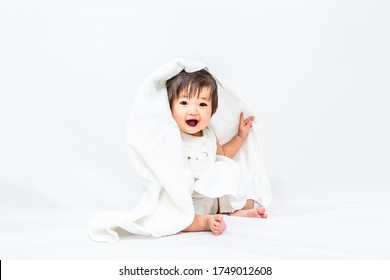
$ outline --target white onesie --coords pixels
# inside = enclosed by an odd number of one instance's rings
[[[194,205],[195,213],[200,214],[216,214],[218,210],[218,197],[220,205],[220,213],[232,212],[243,207],[246,201],[241,182],[241,176],[237,164],[232,160],[226,157],[216,155],[217,149],[216,136],[211,128],[207,127],[202,132],[204,136],[198,137],[181,132],[183,143],[183,151],[188,161],[189,167],[194,177],[195,181],[194,191],[192,197]],[[226,186],[223,188],[215,188],[216,184]],[[216,192],[216,189],[224,189],[223,192]]]
[[[186,133],[182,132],[181,133],[183,141],[183,147],[184,155],[187,157],[190,168],[193,175],[196,180],[202,177],[202,176],[209,167],[211,163],[215,162],[216,158],[217,146],[216,141],[216,137],[213,131],[207,126],[202,132],[203,136],[199,137],[190,135]]]

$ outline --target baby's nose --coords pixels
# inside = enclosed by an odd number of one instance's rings
[[[190,106],[188,113],[192,115],[196,115],[197,113],[197,111],[195,107],[193,105],[191,108]]]

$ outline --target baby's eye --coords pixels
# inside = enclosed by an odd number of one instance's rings
[[[200,103],[201,108],[202,107],[204,107],[209,106],[205,103]]]
[[[180,103],[178,104],[183,105],[187,105],[188,104],[187,101],[180,101]]]

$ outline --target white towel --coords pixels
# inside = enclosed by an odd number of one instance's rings
[[[145,189],[142,199],[131,212],[121,211],[110,211],[98,212],[94,218],[90,220],[88,229],[90,237],[95,241],[106,242],[114,241],[120,239],[114,229],[119,227],[131,233],[157,237],[169,235],[180,232],[192,223],[194,216],[194,209],[191,196],[194,189],[194,179],[183,154],[181,134],[170,110],[165,82],[182,71],[193,72],[203,69],[208,70],[204,63],[177,59],[166,64],[151,74],[140,87],[128,120],[127,135],[130,158],[141,179],[142,185]],[[257,205],[267,207],[271,200],[271,192],[263,161],[263,156],[255,123],[246,141],[234,159],[238,163],[246,193],[248,199],[254,199]],[[224,85],[216,79],[218,86],[219,107],[210,124],[217,136],[221,145],[227,142],[238,132],[239,116],[240,112],[244,111],[244,118],[251,115],[249,109]],[[215,192],[223,194],[223,186],[213,186]]]

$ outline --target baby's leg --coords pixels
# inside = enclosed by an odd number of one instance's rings
[[[182,231],[187,232],[206,231],[210,231],[215,235],[219,235],[224,231],[225,227],[225,223],[221,214],[213,215],[201,215],[195,214],[195,217],[193,223],[185,229]]]

